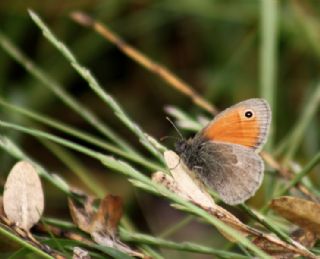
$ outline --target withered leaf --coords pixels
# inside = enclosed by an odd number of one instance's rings
[[[182,196],[184,195],[181,190],[179,190],[177,185],[175,181],[171,176],[160,171],[158,171],[152,174],[152,181],[162,185],[171,191],[175,193],[181,193],[181,197]],[[187,195],[183,197],[186,199],[188,199]]]
[[[73,250],[73,254],[72,259],[90,259],[91,257],[88,251],[85,250],[79,247],[74,247]]]
[[[143,254],[133,250],[128,246],[120,241],[118,238],[118,225],[120,221],[122,214],[122,201],[120,197],[112,195],[107,195],[101,202],[99,208],[92,221],[91,230],[91,235],[94,241],[99,244],[115,248],[120,251],[133,256],[144,258]]]
[[[272,200],[270,207],[283,217],[295,224],[301,227],[309,230],[318,234],[320,234],[320,205],[314,202],[295,197],[283,196]]]
[[[72,193],[79,198],[82,202],[72,198],[68,198],[68,203],[71,216],[74,223],[82,230],[87,233],[91,233],[91,229],[92,219],[95,214],[94,208],[93,205],[95,200],[94,197],[88,195],[84,193],[74,189],[73,188]]]
[[[94,216],[93,221],[92,228],[95,228],[95,230],[92,229],[91,232],[95,231],[98,232],[103,231],[107,231],[108,235],[114,238],[116,237],[118,225],[120,221],[122,214],[122,201],[120,197],[112,195],[107,195],[101,202],[99,208],[97,212]]]
[[[292,239],[298,242],[304,246],[308,248],[312,248],[315,244],[317,240],[317,235],[313,232],[309,230],[300,228],[294,230],[291,234]]]
[[[4,197],[0,196],[0,216],[5,216],[3,205],[3,198]]]
[[[81,196],[83,203],[78,202],[72,199],[69,199],[69,206],[72,218],[75,224],[81,229],[86,232],[90,234],[92,238],[97,244],[105,246],[114,248],[120,251],[129,255],[143,258],[145,256],[141,253],[135,251],[125,244],[121,242],[118,238],[118,225],[122,215],[122,202],[120,197],[111,195],[106,195],[100,203],[98,210],[95,212],[93,204],[95,200],[91,197],[84,194],[77,194]]]
[[[8,176],[4,187],[3,202],[4,211],[8,219],[14,222],[19,227],[28,231],[35,223],[37,223],[42,215],[44,208],[44,195],[40,179],[35,168],[30,162],[24,161],[20,161],[13,167]]]
[[[215,206],[215,202],[212,198],[204,188],[203,184],[196,179],[196,177],[192,177],[193,173],[184,165],[178,155],[174,151],[169,150],[169,151],[164,152],[164,156],[167,166],[170,168],[172,176],[176,183],[177,187],[181,192],[182,196],[188,197],[188,199],[195,202],[203,207],[207,207],[207,208]]]
[[[296,254],[289,251],[285,247],[278,245],[277,244],[268,242],[268,241],[261,237],[258,237],[253,240],[253,243],[267,253],[273,257],[271,258],[280,259],[285,259],[294,258]]]

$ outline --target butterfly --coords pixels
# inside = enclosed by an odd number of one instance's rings
[[[242,203],[253,196],[262,183],[264,171],[264,163],[258,153],[266,142],[271,122],[271,110],[269,105],[265,99],[254,98],[243,101],[236,104],[218,114],[213,120],[192,138],[178,141],[175,145],[175,150],[185,164],[191,171],[195,173],[196,177],[208,187],[216,191],[224,202],[230,205],[234,205]]]

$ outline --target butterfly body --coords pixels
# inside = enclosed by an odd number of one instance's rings
[[[271,120],[271,113],[268,103],[262,99],[250,99],[239,103],[227,109],[221,113],[193,138],[177,142],[175,147],[176,151],[187,166],[197,177],[202,182],[207,186],[218,192],[222,200],[228,204],[233,205],[241,203],[248,199],[254,194],[261,184],[263,178],[264,164],[261,158],[257,153],[265,142]]]

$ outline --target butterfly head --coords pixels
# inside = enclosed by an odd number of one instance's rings
[[[189,146],[189,144],[187,140],[183,139],[180,140],[175,143],[175,151],[176,151],[178,155],[180,155],[184,153],[185,153]]]

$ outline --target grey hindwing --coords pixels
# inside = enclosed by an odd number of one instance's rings
[[[232,205],[239,204],[252,197],[260,186],[263,178],[264,164],[260,156],[254,152],[249,148],[239,145],[224,143],[207,141],[202,143],[200,148],[198,150],[198,158],[197,165],[193,163],[193,170],[197,172],[204,183],[209,187],[219,193],[221,199],[226,203]]]

